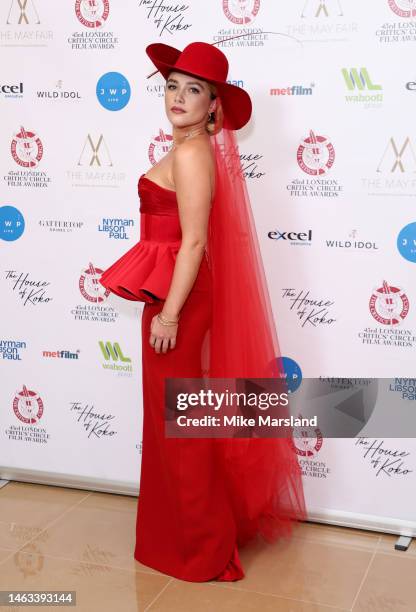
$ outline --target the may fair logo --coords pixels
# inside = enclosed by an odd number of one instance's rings
[[[335,149],[330,138],[310,130],[309,134],[300,141],[296,153],[296,157],[298,166],[302,172],[312,178],[297,178],[292,180],[286,187],[292,197],[338,197],[343,189],[343,187],[336,178],[326,178],[326,176],[331,170],[335,160]]]
[[[73,32],[68,38],[68,43],[73,50],[111,50],[117,47],[119,40],[113,31],[105,31],[102,29],[106,26],[110,11],[110,4],[109,0],[75,0],[74,8],[76,17],[79,23],[86,30],[77,31]]]
[[[9,0],[9,3],[2,2],[1,18],[3,27],[0,30],[0,46],[27,47],[45,47],[53,41],[53,32],[43,24],[38,11],[38,0]]]
[[[375,33],[376,37],[380,43],[385,44],[412,42],[416,41],[416,4],[415,0],[385,0],[391,11],[399,21],[385,22],[379,26]]]
[[[375,196],[382,196],[407,197],[416,195],[416,159],[415,140],[408,135],[399,137],[395,136],[386,139],[385,143],[378,153],[378,162],[373,176],[361,178],[361,183],[368,195]]]
[[[138,6],[142,8],[148,21],[154,25],[156,31],[160,37],[164,35],[173,35],[179,32],[187,32],[192,25],[189,21],[189,5],[182,2],[178,2],[174,0],[138,0]]]
[[[173,137],[169,134],[165,133],[162,129],[160,129],[158,135],[154,136],[151,141],[149,146],[148,153],[149,160],[153,166],[160,161],[169,151],[173,143]]]
[[[82,270],[78,280],[78,287],[82,297],[84,298],[84,303],[76,305],[71,311],[75,320],[94,321],[110,323],[114,323],[119,315],[112,306],[105,305],[105,302],[110,294],[110,290],[106,289],[99,281],[103,272],[101,268],[96,267],[91,261],[86,269]]]
[[[213,37],[215,43],[218,43],[218,47],[236,47],[263,46],[268,39],[268,32],[266,32],[260,27],[255,25],[257,21],[261,7],[261,0],[216,0],[222,4],[223,12],[224,16],[227,20],[227,26],[219,30]]]
[[[358,333],[358,337],[363,344],[390,346],[405,348],[412,348],[416,341],[415,331],[408,328],[404,328],[402,324],[409,312],[410,306],[409,300],[404,289],[398,286],[389,284],[385,279],[380,286],[374,288],[370,296],[368,305],[369,313],[382,327],[367,327]]]
[[[11,156],[16,165],[20,167],[20,170],[11,170],[3,177],[8,187],[46,188],[50,185],[51,179],[46,172],[37,169],[39,166],[43,157],[44,149],[42,141],[38,134],[34,131],[21,126],[19,131],[14,133],[10,143],[10,150]]]
[[[5,430],[5,434],[8,440],[19,441],[26,443],[45,444],[51,436],[44,427],[39,427],[39,422],[42,418],[44,411],[44,404],[38,392],[23,385],[21,390],[16,391],[12,403],[12,409],[15,416],[20,424],[12,424]]]
[[[348,42],[355,37],[358,31],[358,22],[349,20],[344,5],[348,8],[348,3],[343,0],[306,0],[299,11],[296,21],[293,21],[286,26],[285,33],[296,38],[309,43],[321,43],[330,41],[331,43],[344,43]]]
[[[117,188],[124,183],[126,176],[124,172],[117,171],[114,167],[110,149],[104,134],[94,134],[88,133],[80,146],[80,153],[77,162],[77,169],[67,170],[66,174],[67,178],[71,183],[72,187],[84,187]]]

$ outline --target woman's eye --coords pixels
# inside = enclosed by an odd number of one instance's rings
[[[173,84],[169,84],[167,87],[168,89],[175,88],[175,85]]]
[[[193,92],[199,93],[199,89],[194,87],[192,87],[191,90]]]

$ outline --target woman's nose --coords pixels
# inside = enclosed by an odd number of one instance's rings
[[[175,102],[178,101],[183,101],[183,93],[178,87],[175,92]]]

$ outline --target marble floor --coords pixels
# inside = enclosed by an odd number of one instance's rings
[[[328,612],[337,610],[359,612],[416,612],[416,544],[413,540],[407,552],[394,551],[396,537],[378,533],[311,523],[301,523],[290,541],[267,545],[258,543],[239,552],[246,576],[243,580],[231,583],[210,582],[197,584],[174,579],[140,564],[133,557],[137,498],[75,489],[17,482],[10,482],[0,489],[0,590],[75,590],[77,599],[76,607],[60,607],[79,612],[234,612]],[[28,606],[0,606],[0,611],[28,610]],[[59,609],[55,607],[36,606],[36,610]]]

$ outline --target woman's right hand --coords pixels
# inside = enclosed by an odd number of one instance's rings
[[[166,353],[169,347],[173,350],[175,347],[178,328],[178,324],[169,326],[161,324],[156,314],[152,319],[150,327],[150,336],[149,341],[151,346],[155,349],[156,353],[160,353],[161,352]]]

